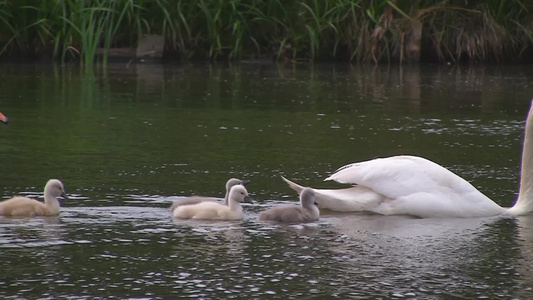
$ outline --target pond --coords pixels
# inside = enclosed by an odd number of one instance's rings
[[[459,174],[501,206],[512,206],[517,196],[524,122],[533,94],[533,68],[529,66],[470,67],[433,65],[394,67],[335,64],[280,64],[243,62],[238,64],[195,64],[135,65],[115,64],[88,73],[75,66],[18,63],[0,65],[0,110],[11,119],[9,125],[0,125],[3,199],[17,194],[42,198],[43,186],[49,178],[62,179],[70,199],[63,202],[60,216],[28,219],[0,217],[0,297],[6,299],[36,298],[105,299],[143,298],[258,299],[533,299],[533,214],[515,218],[431,219],[322,211],[320,221],[303,225],[279,225],[257,221],[258,212],[281,203],[295,203],[298,197],[279,176],[313,187],[335,188],[341,185],[322,181],[337,168],[348,163],[399,154],[424,156]],[[173,201],[191,195],[224,196],[224,184],[231,176],[252,181],[246,186],[255,204],[244,204],[245,218],[239,222],[181,221],[172,218],[169,209]]]

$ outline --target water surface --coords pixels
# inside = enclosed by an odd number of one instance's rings
[[[8,64],[0,66],[0,110],[10,118],[10,125],[0,127],[3,198],[18,194],[39,197],[47,178],[63,179],[71,200],[63,201],[60,217],[23,219],[0,218],[1,271],[0,294],[1,298],[162,298],[243,299],[266,298],[301,299],[349,298],[488,299],[528,299],[533,297],[533,215],[514,218],[449,219],[419,219],[402,216],[386,217],[362,213],[346,214],[323,212],[320,222],[305,225],[283,226],[258,222],[256,213],[271,206],[296,201],[296,194],[280,179],[280,175],[313,187],[337,187],[322,180],[343,164],[389,155],[410,154],[427,157],[461,175],[502,206],[511,206],[516,198],[524,120],[533,92],[533,68],[520,66],[471,68],[451,66],[395,67],[366,67],[343,65],[283,65],[261,64],[214,65],[112,65],[106,70],[84,73],[75,66]],[[173,221],[168,210],[172,201],[194,193],[222,197],[225,181],[232,176],[252,180],[247,187],[257,204],[245,206],[246,216],[243,222]]]

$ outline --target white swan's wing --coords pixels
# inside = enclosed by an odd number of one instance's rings
[[[376,192],[388,198],[394,199],[400,197],[422,192],[428,192],[433,193],[446,190],[452,190],[456,193],[460,193],[479,192],[470,183],[443,167],[431,161],[420,157],[410,156],[393,156],[395,157],[380,158],[368,161],[350,164],[341,168],[324,180],[333,180],[341,183],[361,185],[371,189]]]
[[[489,216],[503,213],[505,210],[480,192],[468,182],[459,176],[439,165],[424,158],[411,156],[393,156],[395,157],[381,158],[348,165],[343,167],[325,180],[334,180],[343,183],[357,184],[357,187],[364,187],[383,197],[381,202],[371,202],[376,205],[366,210],[386,215],[399,214],[407,214],[422,217],[468,217]],[[361,202],[355,198],[355,202]]]
[[[364,186],[356,186],[344,189],[314,189],[315,193],[315,200],[319,205],[319,209],[327,209],[335,211],[342,211],[346,212],[355,211],[370,211],[384,201],[385,201],[386,197]]]

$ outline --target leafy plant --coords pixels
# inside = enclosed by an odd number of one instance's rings
[[[213,0],[116,0],[112,1],[96,0],[88,1],[36,0],[0,1],[0,56],[50,53],[54,57],[63,61],[74,58],[89,66],[95,63],[95,55],[101,52],[103,64],[107,62],[109,49],[116,46],[134,47],[140,36],[146,33],[163,35],[166,39],[166,51],[185,58],[218,59],[239,59],[245,57],[275,57],[279,59],[343,59],[347,61],[374,62],[398,62],[422,56],[442,60],[496,61],[518,57],[533,50],[532,4],[524,0],[488,0],[476,1],[454,0],[418,0],[410,1],[388,0]]]

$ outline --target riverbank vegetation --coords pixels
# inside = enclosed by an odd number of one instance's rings
[[[443,0],[288,0],[114,0],[71,1],[53,0],[0,0],[0,56],[4,58],[17,57],[46,57],[64,61],[78,60],[85,64],[92,64],[98,48],[104,49],[103,62],[107,59],[107,50],[120,47],[133,48],[142,34],[156,34],[165,36],[165,56],[186,59],[228,60],[259,58],[314,61],[319,60],[359,62],[380,62],[431,61],[450,62],[465,61],[488,62],[510,62],[531,60],[533,55],[533,2],[525,0]]]

